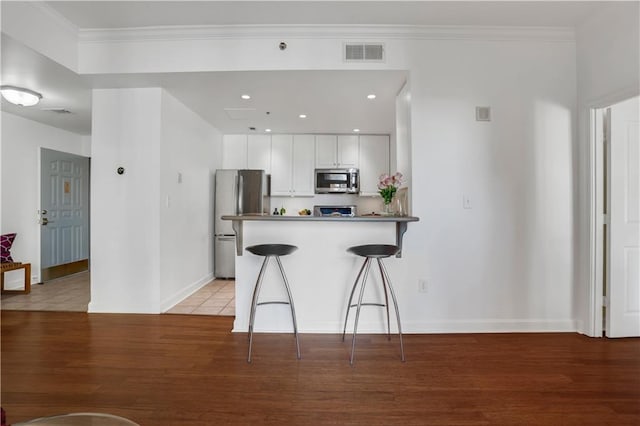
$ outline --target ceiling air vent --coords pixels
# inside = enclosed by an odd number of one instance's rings
[[[372,61],[379,62],[384,61],[384,45],[380,43],[344,43],[344,57],[345,61]]]

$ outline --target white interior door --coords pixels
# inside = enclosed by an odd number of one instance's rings
[[[71,154],[51,150],[43,148],[41,152],[41,268],[44,269],[88,259],[89,251],[89,159]]]
[[[609,111],[608,164],[608,187],[607,194],[609,210],[609,222],[607,264],[607,286],[606,291],[608,303],[606,311],[606,336],[611,337],[621,337],[640,336],[640,117],[640,98],[635,98],[612,106]]]

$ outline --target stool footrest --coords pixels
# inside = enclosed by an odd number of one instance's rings
[[[361,306],[371,306],[384,307],[388,306],[386,304],[378,303],[364,303],[364,302],[359,305]],[[353,304],[349,306],[349,308],[353,308],[358,306],[358,304]]]
[[[265,301],[267,302],[262,302],[256,303],[256,306],[264,305],[269,304],[279,304],[290,305],[290,303],[286,301]]]

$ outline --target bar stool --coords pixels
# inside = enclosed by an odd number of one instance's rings
[[[268,304],[286,304],[290,305],[294,331],[296,342],[297,358],[300,359],[300,355],[297,326],[294,305],[288,281],[281,263],[280,256],[289,255],[298,249],[297,246],[282,244],[264,244],[247,247],[246,250],[255,255],[265,257],[263,262],[254,288],[250,313],[249,328],[249,345],[247,362],[251,362],[252,345],[256,306]],[[283,279],[285,288],[288,296],[288,301],[274,301],[258,302],[259,295],[266,268],[271,258],[275,258]]]
[[[396,297],[390,280],[382,259],[392,256],[398,253],[399,247],[393,245],[371,244],[351,247],[346,251],[365,258],[365,260],[356,278],[349,298],[343,331],[342,339],[345,340],[346,329],[350,308],[356,307],[356,317],[355,317],[350,364],[353,365],[354,359],[357,329],[361,306],[377,306],[386,308],[388,332],[388,338],[390,341],[390,328],[389,305],[387,289],[391,294],[395,309],[400,340],[401,360],[405,361],[402,336],[400,316]],[[370,268],[372,259],[376,259],[380,272],[385,300],[385,303],[363,303],[363,297]],[[352,304],[354,294],[362,275],[361,287],[357,304]]]

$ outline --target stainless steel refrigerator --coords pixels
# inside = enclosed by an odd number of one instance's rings
[[[269,214],[269,186],[268,177],[264,170],[248,170],[225,169],[216,171],[215,180],[215,212],[214,237],[215,243],[214,276],[220,278],[235,278],[235,234],[233,230],[231,221],[220,219],[224,215],[257,214]]]

